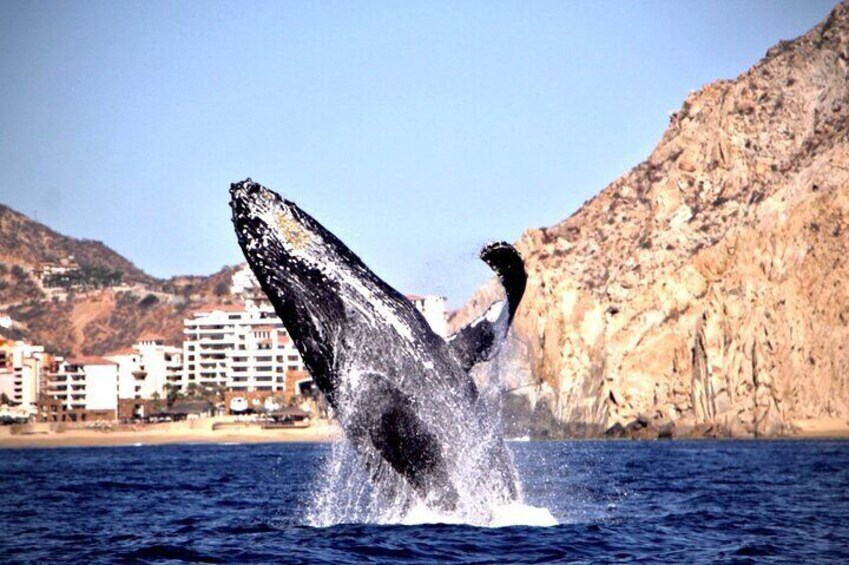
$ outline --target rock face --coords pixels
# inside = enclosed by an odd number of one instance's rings
[[[509,376],[501,384],[516,394],[508,403],[532,432],[601,435],[608,429],[673,430],[674,435],[697,434],[747,436],[791,433],[795,420],[849,417],[849,5],[842,2],[821,24],[800,38],[774,46],[759,63],[733,81],[718,81],[688,96],[650,157],[604,190],[564,222],[552,227],[527,231],[518,245],[528,262],[529,286],[514,323],[512,343],[491,373]],[[496,294],[489,284],[454,319],[459,323],[490,303]]]

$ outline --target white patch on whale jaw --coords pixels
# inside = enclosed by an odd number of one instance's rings
[[[495,323],[499,318],[506,305],[506,301],[500,301],[491,305],[488,309],[484,315],[484,319],[485,319],[491,323]]]
[[[506,325],[507,321],[506,317],[502,316],[507,306],[507,300],[501,300],[490,305],[486,311],[471,322],[467,327],[473,328],[484,322],[488,322],[493,325],[503,323]],[[446,342],[450,343],[456,339],[460,334],[459,332],[451,335],[446,338]]]

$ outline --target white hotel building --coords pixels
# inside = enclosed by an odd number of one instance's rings
[[[132,347],[108,353],[104,357],[116,363],[119,367],[118,386],[117,394],[119,399],[151,399],[158,395],[161,399],[167,395],[166,385],[172,384],[180,386],[182,378],[182,348],[165,345],[163,336],[148,333],[142,335]]]
[[[22,406],[25,411],[34,412],[41,386],[46,363],[50,364],[50,356],[44,352],[44,346],[33,345],[23,341],[14,341],[0,340],[0,394],[5,394],[8,399],[14,403]]]
[[[183,379],[180,386],[184,391],[192,384],[203,387],[223,387],[236,392],[285,392],[297,394],[297,390],[286,390],[286,374],[292,372],[304,372],[305,368],[299,353],[283,324],[268,300],[248,300],[244,304],[214,305],[195,311],[192,317],[184,320],[183,363]],[[433,297],[408,296],[439,336],[444,336],[446,332],[444,297]],[[312,379],[306,378],[298,386],[306,385]]]
[[[424,317],[434,332],[441,337],[445,338],[447,336],[446,301],[446,297],[430,295],[426,296],[412,295],[407,295],[406,298],[411,301],[416,308]]]
[[[193,384],[204,387],[225,387],[233,391],[251,392],[256,391],[284,392],[286,387],[286,374],[290,371],[305,371],[304,366],[300,356],[282,323],[269,302],[248,300],[243,304],[209,306],[194,312],[192,318],[184,319],[183,366],[183,377],[182,386],[184,390]]]
[[[164,337],[155,334],[147,333],[139,337],[137,343],[131,347],[107,353],[104,357],[117,365],[118,369],[117,391],[118,403],[118,417],[124,419],[149,416],[152,408],[146,401],[158,399],[164,401],[167,397],[169,384],[181,388],[182,378],[182,348],[164,345]]]
[[[44,393],[50,400],[41,406],[43,421],[75,421],[114,420],[117,416],[118,365],[113,361],[101,357],[83,356],[55,362],[55,371],[47,373]]]

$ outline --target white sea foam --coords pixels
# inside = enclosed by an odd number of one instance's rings
[[[541,507],[537,507],[520,503],[514,503],[494,508],[492,523],[489,526],[496,527],[519,526],[550,527],[558,525],[558,521],[547,508]]]
[[[471,524],[479,526],[495,528],[517,526],[544,527],[558,526],[558,522],[547,508],[533,506],[517,502],[495,507],[488,521]],[[401,520],[401,524],[406,525],[439,524],[463,524],[468,522],[455,515],[445,514],[437,511],[420,502],[412,508]]]

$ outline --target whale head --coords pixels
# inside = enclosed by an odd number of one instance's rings
[[[307,367],[321,388],[324,377],[331,381],[333,352],[329,349],[345,316],[344,307],[340,298],[341,280],[352,261],[345,256],[347,249],[336,237],[295,204],[248,178],[243,181],[231,184],[230,192],[231,196],[232,219],[240,246],[253,272],[298,346]]]
[[[295,204],[248,178],[244,181],[230,184],[232,218],[240,245],[251,267],[257,269],[264,275],[280,271],[294,283],[309,281],[297,279],[306,271],[324,278],[333,277],[326,267],[336,253],[340,241]]]

